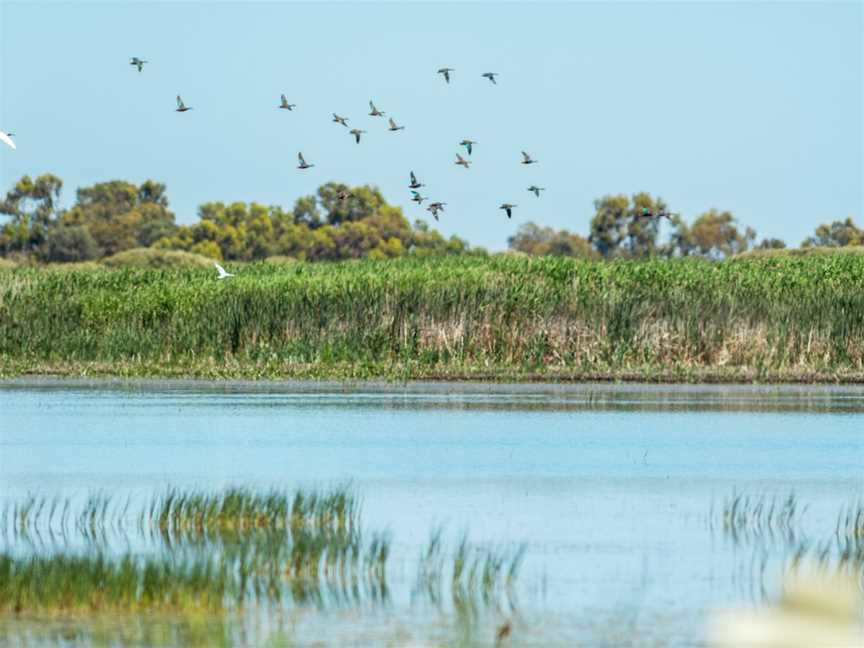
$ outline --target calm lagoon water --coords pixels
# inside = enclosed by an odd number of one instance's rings
[[[449,645],[493,645],[494,626],[507,618],[513,621],[512,645],[703,646],[705,623],[715,609],[758,605],[774,597],[794,549],[831,543],[840,509],[864,499],[864,387],[794,387],[412,384],[129,382],[30,381],[0,383],[0,506],[33,493],[79,498],[98,490],[120,497],[143,498],[170,485],[214,488],[235,485],[288,488],[350,483],[363,501],[363,525],[392,534],[392,588],[387,605],[365,611],[319,608],[293,614],[290,629],[270,638],[272,645]],[[489,606],[468,629],[456,611],[419,604],[411,594],[417,556],[439,524],[452,545],[465,532],[472,541],[500,546],[528,546],[514,604]],[[724,531],[720,511],[734,493],[785,497],[793,492],[804,510],[793,538],[735,537]]]

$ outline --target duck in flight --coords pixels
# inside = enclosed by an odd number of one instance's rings
[[[370,109],[371,109],[369,115],[375,117],[382,117],[387,114],[377,109],[373,102],[370,99],[369,103]]]
[[[182,100],[179,93],[176,98],[178,108],[177,106],[176,112],[184,112],[188,111],[192,109],[192,107],[187,107]]]
[[[214,262],[214,265],[218,272],[218,276],[217,279],[221,280],[227,278],[236,276],[234,274],[226,271],[218,262]]]
[[[419,192],[412,190],[413,195],[411,199],[412,201],[416,202],[421,205],[423,201],[427,199],[426,197],[421,196]]]
[[[14,133],[8,133],[0,130],[0,140],[6,144],[14,150],[17,148],[13,140],[11,139],[14,135]]]
[[[642,207],[638,213],[637,211],[636,217],[642,217],[650,219],[660,218],[664,217],[671,221],[673,216],[681,216],[677,213],[669,213],[664,210],[662,210],[655,212],[651,209],[647,207]]]
[[[472,149],[473,145],[477,144],[478,142],[470,140],[471,139],[463,139],[460,143],[461,146],[465,146],[469,155],[469,157],[472,153]]]
[[[342,190],[344,191],[339,191],[337,194],[337,198],[340,202],[344,202],[348,200],[349,198],[353,198],[353,194],[347,191]]]
[[[136,66],[140,74],[143,69],[143,65],[149,62],[141,59],[137,57],[132,57],[130,60],[130,65]]]
[[[439,202],[434,202],[427,205],[427,210],[431,212],[435,220],[438,221],[438,211],[444,211],[444,205],[447,203]]]
[[[446,82],[449,84],[450,80],[450,73],[454,71],[455,71],[455,69],[447,67],[443,68],[440,68],[437,72],[440,74],[442,74]]]
[[[497,82],[495,78],[498,74],[498,73],[491,72],[487,72],[480,75],[483,77],[488,79],[492,84],[496,84],[497,86]]]
[[[313,164],[309,164],[306,162],[302,152],[298,152],[298,158],[299,162],[298,169],[306,169],[316,166]]]
[[[409,189],[418,189],[426,185],[422,183],[419,183],[413,171],[410,171],[410,180]]]
[[[398,126],[392,118],[389,118],[389,126],[388,131],[394,131],[403,130],[406,128],[403,126]]]
[[[540,198],[540,191],[545,191],[545,188],[536,186],[537,185],[531,185],[527,190],[534,193],[536,197]]]
[[[527,152],[523,151],[521,153],[523,158],[522,163],[523,164],[529,165],[530,164],[537,163],[537,160],[531,158],[531,157]]]
[[[456,156],[457,160],[453,163],[459,165],[460,165],[467,169],[469,169],[470,161],[463,158],[462,157],[461,155],[457,153]]]
[[[333,113],[333,117],[332,121],[341,124],[347,128],[348,126],[347,122],[349,118],[345,118],[340,116],[335,113]]]
[[[350,133],[355,137],[356,143],[360,144],[361,134],[366,133],[366,131],[365,130],[355,129],[350,129]]]
[[[281,94],[281,102],[279,106],[280,109],[284,109],[292,111],[296,104],[289,103],[287,99],[285,94]]]
[[[508,219],[511,218],[512,214],[512,209],[518,206],[514,204],[504,203],[498,208],[504,210],[506,210],[505,211],[507,215]]]

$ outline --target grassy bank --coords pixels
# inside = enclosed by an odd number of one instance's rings
[[[452,258],[310,264],[238,266],[236,278],[219,283],[211,270],[105,270],[20,269],[0,270],[0,369],[4,374],[49,373],[68,375],[341,378],[446,378],[524,380],[622,379],[688,381],[864,381],[864,257],[848,255],[735,260],[714,264],[694,259],[596,263],[557,258]]]

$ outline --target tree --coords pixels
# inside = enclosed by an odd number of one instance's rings
[[[787,247],[784,241],[780,239],[774,238],[765,238],[757,245],[755,249],[767,250],[774,249],[784,249]]]
[[[673,237],[678,250],[682,256],[698,255],[713,259],[720,259],[746,251],[751,243],[756,237],[756,232],[748,227],[742,232],[738,229],[734,216],[728,211],[720,212],[714,208],[699,216],[689,228],[683,225],[678,228],[677,235]]]
[[[593,258],[597,256],[587,239],[564,230],[556,231],[549,227],[542,227],[530,222],[520,226],[516,234],[508,239],[508,244],[511,249],[533,255],[552,255],[585,258]]]
[[[852,218],[848,218],[844,221],[835,221],[830,224],[821,224],[816,228],[814,236],[808,238],[802,243],[802,247],[814,247],[818,246],[831,247],[856,246],[864,245],[864,230],[858,228]]]
[[[82,226],[59,225],[51,228],[47,236],[47,251],[45,255],[46,260],[52,262],[76,262],[90,260],[98,258],[102,252],[87,228]]]
[[[0,250],[5,256],[12,252],[20,252],[26,254],[35,254],[43,252],[49,229],[57,220],[59,213],[57,205],[62,187],[62,180],[51,174],[42,174],[34,180],[26,175],[20,179],[0,204],[0,214],[11,219],[0,230]]]
[[[168,210],[168,202],[165,193],[165,185],[149,180],[139,186],[120,180],[113,180],[78,189],[74,206],[63,215],[62,221],[64,225],[86,227],[104,253],[110,255],[128,249],[150,245],[174,230],[174,214]]]
[[[599,254],[605,258],[623,257],[628,258],[638,258],[656,255],[664,251],[658,247],[657,241],[661,218],[649,218],[641,215],[645,209],[654,214],[666,213],[667,207],[661,198],[654,199],[648,193],[642,192],[632,195],[632,204],[626,195],[608,195],[594,201],[595,214],[591,222],[591,230],[588,240]]]

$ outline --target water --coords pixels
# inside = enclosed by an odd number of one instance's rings
[[[775,596],[795,546],[831,543],[841,508],[864,498],[864,387],[792,387],[416,384],[411,386],[292,383],[102,382],[11,381],[0,386],[0,505],[32,493],[78,497],[100,490],[136,500],[170,485],[210,488],[241,484],[268,487],[326,486],[349,482],[363,499],[363,524],[390,532],[393,542],[390,597],[386,606],[367,610],[292,610],[290,629],[276,635],[265,619],[261,636],[288,645],[492,645],[495,625],[513,619],[513,645],[701,645],[706,621],[717,608],[758,605]],[[452,546],[464,532],[474,542],[503,547],[527,544],[515,605],[488,606],[468,629],[456,609],[423,605],[412,594],[417,556],[438,524]],[[723,530],[719,511],[734,493],[784,497],[792,492],[807,509],[795,526],[796,537],[733,537]]]

